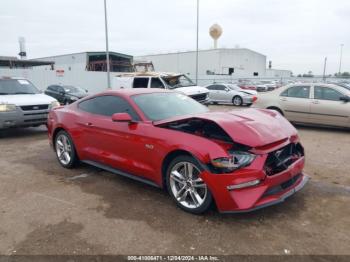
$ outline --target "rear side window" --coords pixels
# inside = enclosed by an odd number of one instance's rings
[[[309,98],[310,88],[310,86],[294,86],[289,88],[283,92],[282,92],[280,96],[290,97],[299,98]]]
[[[129,113],[133,120],[140,120],[138,115],[126,100],[120,97],[114,96],[98,96],[81,102],[80,104],[79,102],[79,108],[84,111],[94,114],[106,116],[111,116],[115,113]]]
[[[315,86],[314,89],[314,98],[316,99],[323,100],[340,101],[338,100],[344,95],[334,89],[326,87],[319,86]]]
[[[152,78],[151,83],[151,88],[164,88],[164,86],[160,79],[158,78]]]
[[[134,78],[133,88],[147,88],[148,86],[149,78]]]
[[[212,90],[216,90],[216,85],[210,85],[206,87],[207,89]]]

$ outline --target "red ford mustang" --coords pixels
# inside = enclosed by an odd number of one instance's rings
[[[303,174],[304,160],[304,151],[294,127],[278,113],[270,110],[249,109],[229,112],[208,112],[207,108],[188,97],[178,93],[154,89],[132,89],[117,91],[109,91],[85,98],[65,107],[60,107],[51,111],[48,118],[49,138],[57,155],[59,163],[66,168],[72,168],[79,160],[88,164],[162,188],[166,188],[179,207],[188,212],[197,213],[205,212],[214,202],[220,212],[244,212],[254,210],[281,202],[304,186],[309,178]]]

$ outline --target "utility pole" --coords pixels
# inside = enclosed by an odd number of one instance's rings
[[[323,78],[323,81],[326,81],[326,69],[327,57],[325,57],[324,62]]]
[[[108,36],[108,30],[107,13],[107,7],[106,0],[104,0],[104,4],[105,22],[105,30],[106,52],[106,56],[107,74],[107,89],[111,88],[110,75],[110,60],[109,53]]]
[[[339,66],[339,70],[338,74],[339,72],[338,76],[340,77],[341,76],[341,72],[342,60],[342,53],[344,44],[341,44],[340,47],[340,59]]]
[[[198,85],[198,54],[199,50],[198,50],[199,34],[199,0],[197,0],[197,17],[196,34],[196,85]]]

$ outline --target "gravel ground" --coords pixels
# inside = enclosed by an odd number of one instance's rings
[[[158,189],[84,165],[72,170],[63,169],[58,163],[53,152],[48,145],[46,130],[42,128],[34,128],[18,130],[9,130],[0,132],[0,146],[1,150],[0,171],[0,254],[190,254],[211,254],[215,255],[234,254],[345,254],[350,255],[350,158],[350,131],[304,127],[298,127],[307,156],[306,171],[312,179],[305,188],[282,204],[247,214],[223,215],[214,210],[204,215],[198,216],[185,213],[176,207],[166,193]],[[226,106],[211,106],[212,110],[227,110],[233,108]]]

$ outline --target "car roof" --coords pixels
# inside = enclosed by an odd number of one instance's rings
[[[167,72],[155,72],[151,71],[153,72],[134,72],[124,73],[116,75],[118,77],[134,77],[139,76],[150,77],[152,76],[157,77],[175,77],[183,75],[184,74],[179,73]]]
[[[114,90],[109,90],[96,94],[95,95],[95,96],[100,95],[115,95],[130,96],[142,94],[161,93],[174,93],[174,91],[157,88],[126,88],[122,89]]]

